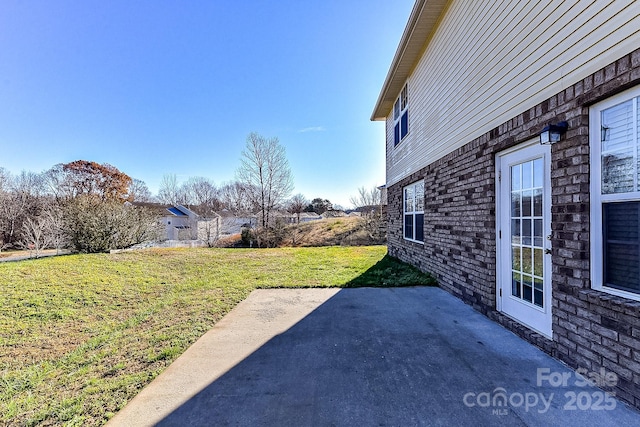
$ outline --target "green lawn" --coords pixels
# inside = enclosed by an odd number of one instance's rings
[[[387,256],[385,246],[358,247],[285,248],[264,250],[220,249],[161,249],[115,254],[75,255],[0,264],[0,424],[35,425],[101,425],[217,321],[255,288],[305,287],[401,286],[434,284],[432,279]]]

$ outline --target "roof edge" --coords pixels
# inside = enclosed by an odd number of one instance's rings
[[[372,122],[386,119],[401,88],[409,76],[423,52],[424,48],[440,21],[443,12],[450,2],[446,0],[416,0],[383,85],[371,117]]]

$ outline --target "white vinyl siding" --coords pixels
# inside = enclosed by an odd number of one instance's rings
[[[411,91],[411,133],[394,149],[393,110],[387,118],[387,185],[392,185],[407,176],[559,92],[637,48],[640,35],[640,8],[636,2],[625,0],[601,1],[538,1],[524,2],[517,0],[474,1],[452,0],[408,81]]]
[[[640,87],[625,92],[593,106],[590,110],[591,178],[591,278],[593,288],[635,299],[640,299]]]

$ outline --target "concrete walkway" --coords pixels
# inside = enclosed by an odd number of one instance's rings
[[[363,289],[287,289],[255,291],[189,349],[110,421],[109,426],[214,426],[225,425],[256,426],[410,426],[414,425],[499,426],[640,426],[640,414],[604,392],[585,383],[582,377],[439,288]],[[616,381],[609,374],[607,382]]]
[[[37,258],[35,255],[35,251],[3,252],[0,253],[0,262],[10,262],[26,260],[33,259],[39,259],[47,257],[67,255],[71,253],[71,250],[62,249],[60,250],[52,249],[41,250]]]

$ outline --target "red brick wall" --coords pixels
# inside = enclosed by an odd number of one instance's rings
[[[604,368],[617,374],[619,381],[616,393],[622,399],[640,408],[640,303],[590,289],[589,134],[589,106],[640,83],[640,49],[611,64],[538,105],[520,114],[496,128],[388,188],[388,233],[389,253],[435,275],[441,287],[539,347],[575,368],[585,368],[591,372]],[[552,248],[553,341],[547,339],[495,311],[496,307],[495,160],[497,153],[535,137],[546,124],[567,120],[570,126],[562,141],[552,146],[551,182],[552,186]],[[420,179],[425,179],[425,245],[405,241],[402,235],[402,187]]]

